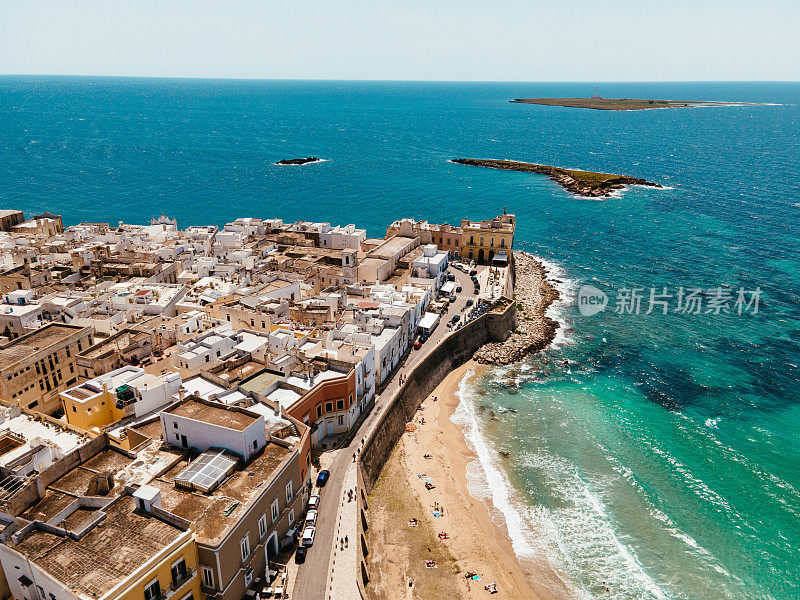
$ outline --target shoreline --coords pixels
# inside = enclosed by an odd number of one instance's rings
[[[369,544],[372,549],[368,558],[373,578],[368,588],[371,598],[389,600],[430,597],[460,599],[483,597],[489,593],[483,587],[496,581],[498,592],[496,598],[550,600],[561,600],[572,597],[568,587],[545,558],[521,561],[515,551],[505,523],[499,523],[491,499],[477,499],[470,492],[466,469],[478,457],[468,444],[463,427],[450,420],[461,402],[458,390],[466,377],[470,386],[488,371],[488,366],[469,361],[449,374],[425,402],[412,421],[414,429],[403,434],[372,493]],[[431,510],[435,502],[445,508],[443,517],[434,517]],[[478,581],[465,578],[466,571],[475,571],[481,577]],[[437,569],[425,568],[425,559],[437,560]],[[408,520],[413,517],[419,520],[418,527],[408,527]],[[440,532],[447,532],[448,539],[438,539]],[[429,480],[435,487],[429,490],[424,485]],[[416,509],[421,514],[408,514]]]
[[[517,98],[508,101],[512,103],[527,104],[611,111],[619,111],[656,110],[671,108],[689,108],[743,106],[758,106],[763,104],[757,103],[730,101],[666,100],[649,99],[607,98],[591,97],[593,98]]]
[[[635,185],[654,188],[663,188],[663,185],[641,178],[631,176],[564,168],[506,159],[467,159],[457,158],[449,161],[456,164],[481,167],[499,170],[532,173],[547,176],[567,191],[581,198],[609,198],[616,192]]]
[[[535,257],[522,251],[514,251],[515,271],[516,276],[513,301],[517,304],[517,325],[506,341],[485,344],[474,355],[475,362],[487,364],[504,365],[519,361],[525,356],[545,349],[553,343],[561,324],[547,315],[551,306],[561,299],[561,294],[549,279],[547,267]]]

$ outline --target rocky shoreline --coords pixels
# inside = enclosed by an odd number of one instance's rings
[[[668,108],[708,107],[741,106],[750,106],[757,105],[757,103],[734,102],[724,101],[700,101],[692,100],[688,101],[649,99],[607,98],[593,97],[591,98],[519,98],[508,101],[512,103],[535,104],[539,105],[614,111],[649,110]]]
[[[517,327],[506,341],[485,344],[475,354],[473,358],[477,363],[500,365],[505,365],[518,361],[528,354],[545,348],[554,340],[560,323],[545,315],[551,304],[560,298],[560,294],[550,283],[547,278],[547,271],[544,265],[528,254],[521,252],[514,252],[515,272],[514,300],[517,308]]]
[[[640,185],[650,187],[663,188],[662,185],[640,178],[629,176],[567,169],[539,164],[507,160],[485,159],[454,159],[450,162],[458,164],[513,171],[527,172],[546,175],[570,192],[583,197],[609,197],[616,191],[631,185]]]

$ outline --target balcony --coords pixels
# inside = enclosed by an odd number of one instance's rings
[[[173,580],[170,582],[169,591],[165,593],[162,593],[160,600],[167,600],[170,598],[183,588],[188,583],[196,577],[199,569],[196,566],[194,569],[188,570],[186,574],[181,578],[177,580]]]

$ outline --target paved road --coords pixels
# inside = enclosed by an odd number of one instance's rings
[[[324,600],[326,589],[330,587],[329,574],[330,561],[337,538],[337,515],[343,492],[343,476],[362,442],[372,430],[399,387],[399,373],[407,373],[438,345],[452,331],[445,324],[455,314],[465,315],[466,301],[470,298],[474,299],[472,282],[468,274],[450,268],[462,290],[455,302],[451,304],[427,342],[417,351],[412,350],[406,359],[392,375],[389,383],[377,397],[373,410],[360,427],[351,444],[346,448],[339,450],[330,468],[331,476],[328,483],[320,492],[321,500],[318,514],[316,536],[313,547],[309,549],[306,562],[299,567],[291,599],[300,600]],[[345,574],[341,572],[338,576],[355,576],[355,569]],[[355,538],[352,532],[341,532],[351,537]]]

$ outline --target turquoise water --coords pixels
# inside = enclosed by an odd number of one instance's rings
[[[517,246],[552,262],[567,300],[581,284],[590,283],[612,296],[623,286],[709,288],[725,285],[763,290],[757,315],[615,314],[611,309],[587,318],[568,302],[558,308],[564,324],[557,348],[512,368],[494,369],[475,389],[465,390],[461,416],[484,461],[470,476],[495,503],[521,554],[544,551],[567,576],[577,595],[602,598],[796,598],[800,593],[800,409],[795,391],[800,368],[800,84],[604,84],[604,96],[766,102],[769,106],[609,112],[507,104],[513,97],[585,95],[594,91],[578,84],[461,84],[215,81],[0,77],[0,206],[63,214],[66,224],[84,221],[143,222],[163,211],[184,226],[257,216],[359,223],[377,237],[393,219],[404,215],[438,221],[491,217],[506,206],[518,216]],[[457,156],[507,158],[636,175],[671,186],[664,190],[634,188],[608,201],[577,200],[543,177],[455,166],[446,160]],[[301,167],[276,167],[275,160],[312,155],[328,161]],[[511,378],[519,384],[519,393],[508,393]]]

